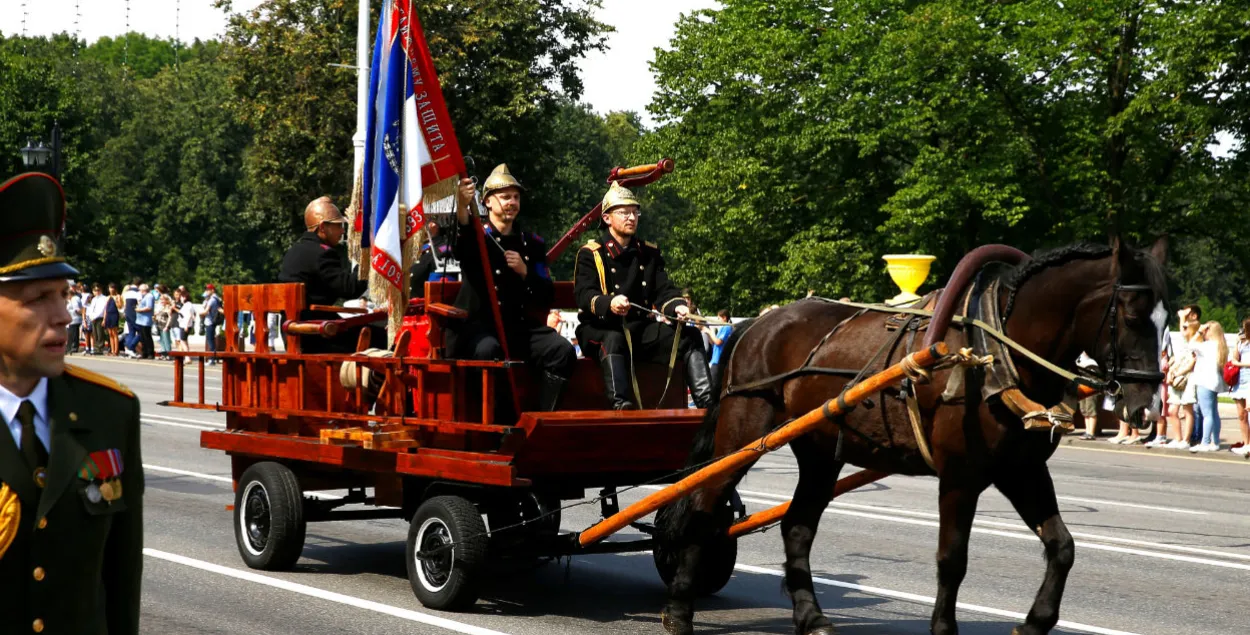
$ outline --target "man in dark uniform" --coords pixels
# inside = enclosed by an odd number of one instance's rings
[[[493,285],[512,358],[542,371],[542,384],[538,409],[545,411],[555,410],[562,390],[572,372],[576,354],[573,345],[545,324],[546,313],[555,295],[547,264],[545,244],[540,237],[519,227],[515,221],[520,212],[522,188],[505,165],[500,164],[485,181],[482,198],[490,216],[484,227],[486,248],[493,276]],[[468,318],[454,327],[447,343],[454,357],[484,360],[502,359],[503,351],[497,336],[476,236],[470,229],[470,207],[476,188],[470,179],[461,182],[457,215],[458,233],[453,252],[461,267],[463,284],[454,305],[468,311]]]
[[[352,267],[345,251],[339,245],[347,229],[347,220],[327,196],[312,201],[305,209],[304,219],[306,230],[288,250],[284,256],[278,278],[279,283],[304,283],[306,304],[335,305],[341,300],[358,298],[368,290],[368,281],[360,279]],[[333,339],[312,336],[301,339],[303,351],[308,353],[329,352],[349,352],[354,350],[358,329],[353,329]],[[332,312],[305,310],[297,317],[302,320],[327,320],[339,319],[339,315]],[[380,340],[384,349],[386,334],[383,326]],[[378,342],[376,327],[373,339]]]
[[[65,223],[65,201],[57,181],[46,175],[29,172],[0,185],[0,323],[0,418],[4,419],[0,437],[0,633],[90,634],[133,635],[139,632],[140,592],[143,564],[142,498],[144,487],[140,449],[139,402],[130,391],[110,379],[65,363],[66,325],[71,321],[62,298],[68,278],[79,273],[64,261],[59,243]]]
[[[669,318],[686,318],[689,308],[679,289],[668,279],[663,258],[657,245],[636,239],[636,232],[641,215],[638,201],[631,191],[614,182],[602,201],[603,222],[609,226],[598,241],[591,240],[579,250],[575,267],[575,296],[580,313],[577,337],[586,355],[597,354],[603,371],[607,396],[614,409],[629,409],[641,406],[631,401],[642,397],[633,394],[630,358],[668,364],[672,356],[676,329],[632,305],[658,310]],[[696,327],[682,326],[676,352],[684,362],[686,380],[696,406],[705,409],[711,405],[712,395],[708,366],[700,332]]]

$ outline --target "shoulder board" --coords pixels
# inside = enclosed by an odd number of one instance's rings
[[[647,241],[643,241],[643,245],[649,248],[657,250],[659,249],[657,244],[652,242]]]
[[[532,239],[541,244],[545,244],[545,240],[539,235],[535,233],[531,233],[530,236],[531,234]]]
[[[65,373],[70,376],[83,381],[116,391],[128,397],[134,398],[135,396],[133,392],[125,386],[106,376],[84,368],[70,364],[65,364]]]
[[[584,248],[588,248],[593,250],[597,250],[601,248],[601,245],[597,241],[593,240],[588,240],[584,246]]]

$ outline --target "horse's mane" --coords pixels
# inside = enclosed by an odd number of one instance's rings
[[[1031,260],[1005,273],[1003,277],[1003,284],[1009,289],[1009,293],[1003,319],[1011,314],[1017,292],[1022,285],[1039,272],[1075,261],[1104,258],[1114,253],[1112,247],[1102,244],[1083,242],[1037,252],[1033,256]],[[1152,288],[1157,299],[1164,300],[1168,297],[1168,287],[1165,273],[1159,263],[1142,251],[1132,249],[1134,260],[1141,267],[1147,284]],[[1126,245],[1121,248],[1131,249]]]

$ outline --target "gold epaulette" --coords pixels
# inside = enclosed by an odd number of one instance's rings
[[[65,373],[75,378],[106,388],[113,390],[131,398],[136,396],[130,389],[116,381],[106,376],[84,368],[70,364],[65,364]]]
[[[647,241],[643,241],[643,245],[650,248],[658,250],[659,249],[657,244],[652,242]]]
[[[592,239],[586,242],[585,247],[589,248],[593,250],[597,250],[601,248],[601,245],[596,241]]]

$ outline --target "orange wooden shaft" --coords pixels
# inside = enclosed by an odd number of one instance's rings
[[[780,521],[790,507],[790,501],[766,510],[752,514],[731,526],[728,531],[728,537],[735,538]],[[862,470],[851,475],[840,479],[835,486],[834,498],[853,490],[886,477],[888,473],[871,470]]]
[[[665,172],[671,172],[673,168],[673,162],[667,159],[655,164],[649,164],[617,169],[614,176],[618,179],[647,174],[659,169]]]
[[[940,342],[929,348],[912,354],[908,358],[868,378],[852,387],[839,397],[828,401],[822,407],[813,410],[757,440],[686,477],[666,488],[655,492],[586,530],[579,535],[579,543],[583,546],[595,543],[664,506],[689,494],[709,481],[726,476],[758,459],[762,454],[776,450],[849,409],[871,395],[902,380],[905,376],[904,365],[909,361],[919,367],[926,368],[934,365],[948,353],[946,345]]]
[[[301,335],[331,337],[335,336],[338,331],[337,323],[331,322],[316,323],[296,322],[288,322],[285,327],[286,332],[292,334]]]

